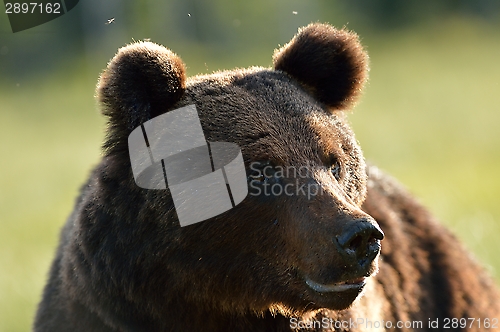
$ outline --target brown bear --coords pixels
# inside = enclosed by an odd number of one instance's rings
[[[34,331],[413,331],[482,331],[499,327],[499,298],[495,284],[451,233],[444,228],[400,185],[375,167],[366,165],[361,151],[347,123],[345,112],[355,103],[367,78],[368,58],[354,33],[322,24],[312,24],[301,29],[293,39],[274,54],[274,69],[257,67],[218,72],[186,79],[184,65],[178,56],[161,46],[148,42],[138,42],[120,49],[100,78],[97,88],[97,95],[108,123],[102,161],[91,174],[61,235],[60,243],[34,324]],[[195,105],[206,141],[234,142],[241,148],[249,190],[245,199],[227,211],[203,221],[181,227],[171,188],[156,190],[138,187],[132,169],[128,139],[132,131],[154,118],[189,105]]]

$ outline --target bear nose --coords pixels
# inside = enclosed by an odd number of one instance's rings
[[[378,227],[374,221],[370,223],[370,219],[365,218],[354,221],[344,228],[343,232],[335,238],[339,247],[339,253],[350,263],[356,264],[361,268],[365,268],[367,264],[371,263],[380,251],[380,242],[384,237],[382,230]]]

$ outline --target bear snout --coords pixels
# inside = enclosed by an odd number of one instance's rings
[[[341,233],[335,237],[335,244],[336,242],[338,252],[345,261],[347,265],[356,267],[360,270],[366,270],[368,266],[377,256],[381,249],[380,241],[384,238],[384,234],[375,221],[370,218],[362,218],[353,221],[345,225]]]

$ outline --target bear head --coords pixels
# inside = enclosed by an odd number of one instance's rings
[[[137,42],[120,49],[101,76],[97,88],[97,96],[108,119],[107,136],[104,145],[104,161],[91,185],[95,187],[94,201],[87,202],[88,218],[81,222],[80,252],[96,266],[107,273],[86,274],[108,285],[110,298],[118,294],[157,316],[176,305],[189,304],[194,308],[232,313],[262,313],[268,311],[291,315],[321,308],[340,310],[350,306],[376,271],[378,255],[383,234],[374,219],[361,210],[366,191],[367,177],[362,153],[344,115],[356,102],[367,78],[368,58],[354,33],[317,23],[302,28],[292,40],[274,53],[274,68],[251,67],[186,78],[184,64],[178,56],[166,48],[150,42]],[[134,129],[155,117],[188,105],[195,105],[207,141],[233,142],[240,147],[246,169],[249,192],[246,198],[234,208],[208,220],[184,227],[180,227],[170,190],[150,190],[137,187],[132,173],[127,138]]]

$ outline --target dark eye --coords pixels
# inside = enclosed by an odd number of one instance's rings
[[[260,173],[251,174],[248,178],[249,181],[266,182],[268,181],[268,179],[264,174],[259,172]]]
[[[340,180],[340,176],[341,170],[340,165],[338,161],[335,161],[330,168],[330,170],[332,174],[336,179],[337,181]]]
[[[252,162],[250,165],[250,169],[249,173],[248,178],[247,178],[249,182],[254,181],[261,183],[264,183],[269,182],[270,179],[273,175],[274,171],[273,167],[270,162],[271,161],[265,161],[261,162]]]

